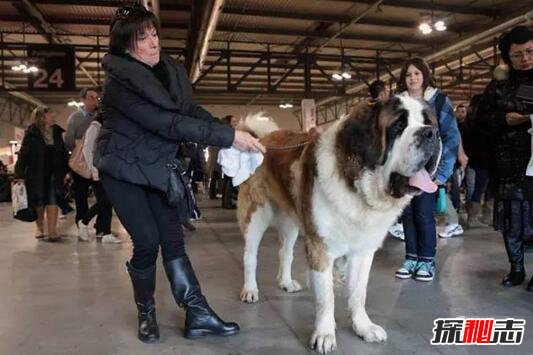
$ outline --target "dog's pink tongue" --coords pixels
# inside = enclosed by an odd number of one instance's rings
[[[409,178],[409,185],[416,187],[425,192],[431,193],[436,191],[438,187],[431,179],[430,175],[425,168],[424,168],[419,171]]]

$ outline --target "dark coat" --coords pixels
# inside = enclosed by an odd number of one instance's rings
[[[46,145],[42,135],[37,126],[32,124],[26,129],[19,153],[17,162],[15,166],[14,177],[18,179],[24,179],[28,195],[28,199],[31,205],[38,206],[42,205],[46,198],[46,189],[49,187],[44,185],[47,180],[46,171],[46,164],[52,164],[52,173],[54,178],[56,197],[64,195],[64,191],[63,180],[68,170],[68,155],[63,142],[62,134],[64,130],[58,125],[52,126],[54,143],[53,148],[52,161],[45,161],[45,153]]]
[[[506,78],[492,80],[485,90],[478,113],[477,118],[480,129],[489,136],[493,157],[491,167],[491,177],[496,184],[496,198],[514,200],[533,200],[533,178],[525,175],[527,167],[531,154],[531,136],[528,132],[532,124],[528,121],[520,125],[514,126],[507,125],[505,117],[507,113],[514,112],[525,114],[530,114],[523,103],[516,96],[516,92],[521,84],[533,85],[532,71],[519,74],[511,69]]]
[[[486,132],[477,128],[477,123],[473,117],[468,116],[464,122],[457,124],[461,133],[463,148],[468,158],[468,167],[475,169],[483,169],[487,170],[490,168],[493,157],[491,143],[491,137],[485,133]]]
[[[148,67],[130,58],[109,54],[104,59],[103,65],[107,73],[102,102],[103,116],[103,124],[97,143],[95,158],[95,165],[101,173],[110,175],[117,179],[136,184],[152,187],[165,192],[169,191],[170,164],[175,162],[180,141],[188,141],[208,145],[228,147],[234,142],[234,130],[215,119],[205,110],[192,102],[192,88],[184,68],[168,56],[162,54],[161,58],[169,75],[169,91]]]

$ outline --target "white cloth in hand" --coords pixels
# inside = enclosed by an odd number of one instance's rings
[[[259,152],[251,152],[241,151],[232,147],[219,150],[217,162],[221,165],[223,174],[233,178],[232,179],[233,186],[238,186],[249,178],[262,163],[264,158],[263,154]]]

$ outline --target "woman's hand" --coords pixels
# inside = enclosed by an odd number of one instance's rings
[[[528,117],[522,114],[515,112],[511,112],[506,114],[506,121],[508,125],[513,126],[521,124],[526,122],[530,119]]]
[[[99,174],[98,170],[97,169],[93,169],[91,172],[93,182],[94,181],[100,181]]]
[[[236,149],[243,151],[250,151],[266,153],[266,149],[260,142],[257,138],[253,137],[250,133],[236,129],[233,145]]]
[[[467,155],[463,152],[459,152],[458,157],[458,161],[461,166],[461,167],[466,168],[467,164],[468,166],[468,161],[469,159]]]

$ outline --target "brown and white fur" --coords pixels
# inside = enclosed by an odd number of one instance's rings
[[[333,269],[335,260],[346,256],[348,269],[347,282],[349,294],[348,303],[355,333],[368,342],[386,341],[387,335],[384,329],[370,320],[365,309],[366,289],[374,253],[381,245],[389,228],[413,196],[421,191],[409,185],[409,177],[424,167],[432,174],[436,168],[441,147],[435,118],[426,105],[414,99],[394,97],[385,105],[373,102],[365,102],[355,107],[351,113],[340,119],[319,136],[282,130],[274,131],[261,139],[268,151],[262,164],[251,178],[240,186],[238,202],[238,214],[240,226],[245,239],[244,262],[244,284],[241,294],[241,301],[252,303],[259,299],[256,277],[257,253],[263,234],[270,225],[278,230],[282,243],[279,253],[280,263],[277,279],[279,287],[288,292],[298,292],[302,287],[291,275],[294,245],[300,231],[304,241],[316,306],[316,318],[310,345],[322,354],[336,349]]]

